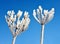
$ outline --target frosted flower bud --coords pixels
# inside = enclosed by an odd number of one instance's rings
[[[34,8],[33,13],[33,15],[36,16],[36,12]]]
[[[44,10],[44,15],[47,15],[48,14],[48,10]]]
[[[52,11],[54,11],[54,8],[52,8]]]
[[[38,8],[37,10],[37,14],[40,14],[40,12]]]
[[[25,18],[26,17],[28,17],[28,12],[26,10],[24,13]]]
[[[10,18],[12,21],[13,18],[14,13],[15,14],[13,10],[12,9]]]
[[[17,14],[17,17],[21,17],[23,12],[19,10]]]
[[[40,6],[39,7],[39,8],[42,12],[42,7]]]
[[[49,12],[50,17],[52,15],[54,15],[54,8],[52,8]]]
[[[11,11],[9,11],[6,13],[10,16],[11,15]]]
[[[11,12],[11,15],[14,15],[15,13],[13,9]]]

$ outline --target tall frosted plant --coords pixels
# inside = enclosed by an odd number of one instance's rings
[[[7,14],[9,15],[6,16],[5,14],[5,18],[8,25],[13,36],[13,39],[12,44],[15,44],[16,39],[20,32],[21,35],[21,32],[25,31],[29,25],[30,21],[30,19],[27,11],[24,12],[24,16],[21,21],[20,18],[21,17],[23,13],[20,9],[17,14],[16,16],[15,13],[12,9],[12,11],[8,11]]]
[[[38,21],[36,22],[40,22],[38,23],[41,24],[42,28],[41,31],[42,29],[41,33],[40,44],[43,44],[44,34],[44,28],[45,24],[53,19],[54,15],[54,9],[53,7],[50,11],[46,10],[43,10],[41,6],[39,6],[39,7],[36,11],[34,8],[33,13],[34,18]]]

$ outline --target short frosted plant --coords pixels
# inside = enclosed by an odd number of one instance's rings
[[[50,11],[46,10],[43,10],[41,6],[38,6],[40,7],[36,10],[34,9],[33,11],[33,15],[36,20],[37,20],[37,23],[38,21],[40,25],[41,23],[42,28],[41,35],[40,44],[43,44],[44,30],[44,26],[47,22],[51,21],[54,16],[54,9],[53,7]]]
[[[9,27],[11,32],[12,32],[13,38],[12,44],[15,44],[16,37],[20,34],[22,34],[20,33],[24,31],[28,28],[30,21],[30,19],[27,11],[24,12],[24,17],[21,19],[20,19],[23,13],[20,9],[16,15],[15,14],[14,10],[11,11],[8,11],[7,14],[9,15],[6,16],[5,14],[5,18],[7,23]]]

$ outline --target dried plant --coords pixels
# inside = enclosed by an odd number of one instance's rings
[[[50,11],[46,10],[43,11],[42,7],[40,5],[39,7],[36,11],[34,8],[33,13],[34,18],[38,21],[36,22],[39,22],[41,25],[42,27],[41,31],[42,29],[41,34],[40,44],[43,44],[44,32],[44,26],[47,22],[51,21],[54,16],[54,9],[53,7]]]
[[[5,15],[5,18],[8,25],[12,33],[13,37],[13,39],[12,44],[16,44],[15,43],[16,38],[19,34],[20,33],[26,30],[30,22],[30,19],[27,11],[24,12],[24,18],[21,19],[23,20],[20,19],[23,13],[20,9],[17,14],[16,16],[14,10],[11,11],[9,11],[7,12],[8,16]]]

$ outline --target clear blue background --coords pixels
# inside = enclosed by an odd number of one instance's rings
[[[60,1],[58,0],[0,0],[0,44],[12,44],[12,35],[8,26],[5,20],[5,17],[4,17],[6,14],[8,10],[14,10],[17,14],[18,10],[27,11],[29,12],[30,17],[31,21],[29,26],[27,30],[24,32],[18,35],[17,39],[16,40],[16,44],[40,44],[40,38],[41,30],[41,26],[34,18],[32,14],[33,10],[33,9],[37,9],[40,4],[44,10],[45,9],[51,10],[49,9],[54,8],[55,8],[55,12],[53,20],[46,24],[45,27],[45,33],[44,40],[44,44],[60,44]]]

